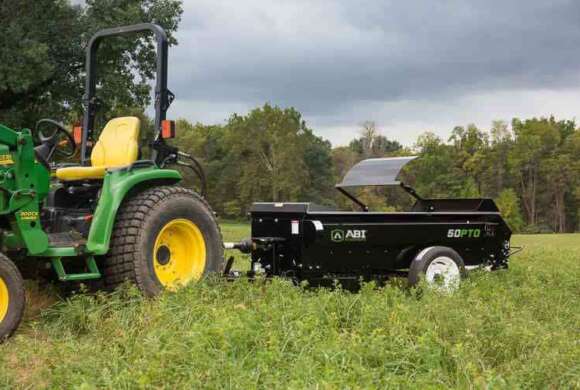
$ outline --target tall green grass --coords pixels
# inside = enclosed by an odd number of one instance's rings
[[[152,300],[143,299],[133,288],[126,288],[112,295],[79,295],[59,301],[26,321],[16,337],[0,347],[0,386],[42,388],[313,388],[580,388],[580,235],[517,236],[514,243],[528,246],[524,252],[513,258],[509,271],[472,274],[455,294],[411,291],[392,285],[379,289],[367,284],[358,295],[340,290],[302,290],[283,280],[261,282],[208,280],[181,291]],[[227,239],[242,238],[247,232],[247,227],[223,226]]]

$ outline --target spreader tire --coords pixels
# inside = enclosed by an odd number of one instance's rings
[[[26,299],[23,279],[19,271],[12,261],[7,257],[0,253],[0,343],[10,336],[18,327],[22,319],[24,312]]]
[[[445,288],[450,289],[455,288],[466,272],[464,262],[460,255],[454,250],[448,247],[438,246],[435,246],[426,248],[419,252],[412,262],[409,269],[408,278],[409,285],[416,286],[421,280],[425,280],[428,285],[437,286],[439,282],[443,284]]]
[[[126,200],[119,210],[111,240],[110,252],[105,258],[104,270],[105,284],[108,288],[114,288],[127,280],[134,282],[146,296],[155,296],[165,289],[174,290],[191,282],[198,280],[209,273],[222,272],[224,265],[222,236],[213,212],[207,202],[193,191],[177,186],[163,186],[146,190]]]

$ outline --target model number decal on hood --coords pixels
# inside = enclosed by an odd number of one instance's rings
[[[9,165],[14,164],[14,162],[11,155],[10,154],[6,154],[4,155],[0,155],[0,165]]]
[[[449,229],[447,233],[447,238],[476,238],[480,237],[481,233],[481,229]]]
[[[339,242],[366,241],[366,236],[367,230],[353,229],[344,230],[340,229],[335,229],[331,231],[331,241],[335,242]]]

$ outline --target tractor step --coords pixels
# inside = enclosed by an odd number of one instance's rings
[[[89,272],[72,274],[67,274],[62,263],[61,258],[57,257],[52,259],[52,264],[54,269],[60,281],[79,281],[97,279],[101,278],[101,274],[98,268],[95,260],[93,256],[89,256],[86,260],[86,264]]]
[[[82,246],[86,244],[86,239],[82,238],[79,233],[73,232],[61,232],[57,233],[48,233],[49,246],[58,248],[65,247],[77,247]]]

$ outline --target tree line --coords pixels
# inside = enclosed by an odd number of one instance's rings
[[[511,227],[517,232],[570,232],[580,230],[580,131],[573,120],[558,120],[554,118],[513,119],[510,123],[495,120],[490,129],[481,129],[473,125],[454,127],[446,140],[431,132],[424,132],[409,148],[380,134],[373,122],[362,122],[357,136],[346,146],[332,147],[330,142],[317,135],[309,128],[299,112],[293,108],[281,108],[267,104],[244,115],[234,114],[222,125],[193,124],[183,119],[178,121],[176,142],[181,149],[195,155],[206,167],[208,182],[208,197],[216,212],[228,218],[243,218],[254,201],[308,201],[348,209],[354,206],[333,187],[355,163],[366,158],[418,155],[404,170],[401,179],[424,197],[489,197],[495,200]],[[373,188],[359,188],[357,195],[374,210],[401,211],[408,209],[414,200],[398,188]],[[195,180],[186,173],[188,182]]]
[[[178,124],[178,142],[181,148],[199,157],[207,168],[210,202],[220,214],[230,218],[242,218],[253,201],[310,201],[348,209],[353,206],[333,188],[351,166],[364,158],[407,155],[420,155],[402,173],[403,179],[425,197],[490,197],[495,199],[514,230],[529,232],[560,232],[580,230],[579,202],[580,198],[580,135],[574,121],[549,118],[513,119],[511,123],[494,122],[490,129],[480,129],[472,125],[453,128],[448,139],[429,132],[422,134],[411,147],[406,147],[381,135],[372,122],[362,123],[359,135],[346,146],[335,147],[312,131],[296,109],[265,105],[245,115],[234,114],[222,125],[193,124],[181,119]],[[87,0],[77,5],[67,0],[37,0],[33,2],[0,1],[0,92],[0,122],[16,129],[33,127],[38,119],[48,117],[72,123],[81,119],[84,88],[84,50],[92,34],[103,28],[145,22],[156,22],[165,28],[173,46],[182,11],[182,0]],[[143,113],[150,100],[149,82],[153,77],[155,50],[151,39],[121,38],[104,42],[99,49],[98,69],[99,127],[110,117],[137,114],[144,119],[144,134],[151,134],[152,127]],[[364,188],[358,195],[374,210],[404,210],[412,204],[410,198],[398,189]]]
[[[33,128],[36,121],[42,118],[53,118],[65,121],[78,121],[82,115],[85,75],[85,49],[92,35],[101,29],[154,21],[167,31],[170,46],[176,44],[175,34],[182,15],[182,0],[89,0],[73,3],[68,0],[35,0],[31,1],[0,1],[0,115],[0,122],[15,128]],[[151,36],[139,35],[109,38],[100,44],[97,58],[99,111],[104,119],[116,112],[126,112],[129,107],[141,112],[151,101],[149,84],[155,73],[156,48]]]

